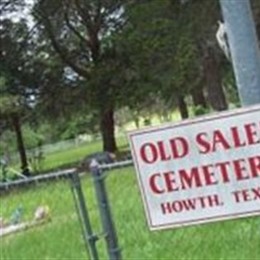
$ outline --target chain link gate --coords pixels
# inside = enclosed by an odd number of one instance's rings
[[[90,170],[92,175],[100,217],[103,230],[104,231],[100,234],[93,233],[83,192],[82,191],[81,183],[78,174],[71,175],[72,188],[74,196],[76,206],[78,214],[82,227],[83,232],[83,236],[85,240],[90,259],[97,260],[99,259],[98,251],[96,246],[96,242],[101,238],[105,238],[106,242],[107,252],[110,260],[122,260],[121,251],[118,242],[117,234],[111,212],[109,201],[105,184],[105,180],[107,176],[106,171],[119,168],[126,167],[132,165],[132,161],[131,160],[104,165],[99,165],[96,160],[92,160],[90,164]]]
[[[86,259],[86,254],[83,241],[80,235],[80,224],[75,209],[74,201],[70,189],[70,178],[75,174],[75,169],[63,171],[41,175],[13,181],[0,183],[0,251],[1,259],[5,260],[10,259],[65,259]]]
[[[39,254],[43,254],[43,250],[47,250],[51,257],[61,257],[82,259],[86,259],[86,251],[90,259],[99,260],[99,255],[96,242],[101,239],[105,239],[108,257],[111,260],[121,260],[121,250],[118,244],[118,240],[112,216],[105,184],[105,180],[107,176],[106,171],[127,166],[132,165],[132,161],[118,162],[106,165],[100,165],[94,160],[92,160],[90,167],[100,219],[103,231],[99,234],[94,232],[91,223],[89,212],[82,187],[83,170],[72,169],[58,172],[58,173],[47,174],[9,182],[0,183],[0,217],[7,220],[7,216],[21,210],[20,216],[17,216],[17,227],[21,224],[21,230],[14,231],[29,230],[23,236],[30,241],[30,233],[37,238],[27,244],[30,249],[33,242],[33,247]],[[15,238],[16,235],[9,238],[15,242],[8,246],[4,239],[5,234],[1,231],[0,235],[1,243],[1,259],[17,258],[17,250],[10,245],[15,244],[20,247],[23,243]],[[38,226],[37,220],[32,220],[33,210],[38,206],[49,210],[39,223],[39,227],[34,227],[30,228],[31,223],[35,223],[32,225]],[[76,247],[80,253],[76,256],[72,247]],[[74,226],[73,232],[66,228],[70,225]],[[59,226],[59,234],[56,238],[56,226]],[[81,231],[84,243],[79,239]],[[69,186],[73,196],[67,191]],[[41,232],[46,232],[46,235],[36,234]],[[36,247],[35,241],[41,241]],[[54,239],[49,239],[48,234]],[[34,258],[35,253],[31,252]],[[30,253],[25,254],[30,257]],[[23,223],[26,226],[22,227]],[[48,229],[48,231],[43,230]]]

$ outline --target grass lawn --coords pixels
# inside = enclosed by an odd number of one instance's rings
[[[107,180],[107,188],[120,244],[122,251],[123,259],[226,259],[253,259],[259,259],[260,253],[260,217],[242,219],[195,226],[170,230],[150,232],[147,226],[133,168],[111,171]],[[69,185],[65,180],[58,183],[47,183],[13,192],[0,198],[0,215],[7,218],[16,206],[20,204],[24,207],[24,219],[31,219],[34,209],[40,204],[47,204],[51,210],[52,221],[44,225],[2,238],[0,242],[0,260],[32,260],[88,259],[82,239],[80,226],[77,220]],[[85,194],[90,215],[93,225],[93,229],[97,232],[101,231],[92,182],[93,181],[87,176],[83,178],[82,184]],[[103,241],[97,242],[101,259],[108,259]]]
[[[44,154],[44,158],[41,163],[40,172],[45,172],[54,171],[60,168],[65,168],[77,166],[79,162],[80,162],[86,157],[91,154],[102,151],[102,141],[100,140],[82,144],[69,149],[47,154]],[[117,144],[120,151],[128,149],[128,142],[126,136],[122,136],[117,138]],[[19,164],[9,167],[12,169],[19,172],[20,170]],[[13,174],[11,170],[8,174],[9,179]]]
[[[62,166],[67,165],[74,163],[76,163],[84,159],[87,155],[100,151],[102,151],[102,140],[97,140],[99,141],[95,141],[81,145],[72,149],[60,151],[60,152],[53,153],[46,155],[46,158],[44,159],[43,168],[44,171],[55,169]],[[127,141],[126,137],[119,137],[121,138],[117,138],[117,144],[119,148],[120,149],[126,146],[127,145]]]

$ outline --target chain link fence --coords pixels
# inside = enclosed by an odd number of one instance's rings
[[[81,226],[75,208],[75,203],[73,195],[73,186],[71,180],[71,175],[74,174],[74,170],[69,170],[63,172],[14,181],[7,183],[2,183],[0,187],[0,218],[0,245],[1,259],[86,259],[86,248],[81,235]]]
[[[240,219],[168,230],[153,232],[148,231],[140,195],[131,161],[102,165],[103,166],[91,165],[92,172],[75,174],[76,169],[31,178],[27,180],[16,181],[8,184],[4,183],[0,184],[0,214],[2,227],[13,225],[20,228],[9,233],[3,235],[3,228],[0,228],[0,260],[28,260],[93,259],[212,259],[259,259],[260,253],[260,221],[259,217]]]

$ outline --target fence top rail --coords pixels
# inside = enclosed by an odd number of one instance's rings
[[[58,172],[49,173],[31,177],[26,178],[13,181],[11,181],[0,183],[0,191],[8,189],[12,187],[19,186],[24,184],[35,183],[43,181],[61,178],[65,178],[71,176],[69,175],[73,174],[77,172],[77,170],[76,168],[72,168],[70,169],[62,170]]]
[[[44,174],[30,177],[16,180],[12,181],[1,182],[0,185],[0,192],[15,187],[30,184],[36,183],[44,181],[53,180],[61,178],[67,178],[71,176],[72,174],[77,173],[81,174],[80,173],[84,172],[84,170],[79,171],[77,168],[70,168],[72,169],[61,170],[61,171]],[[120,168],[128,167],[133,165],[133,161],[131,160],[124,160],[126,161],[115,162],[108,164],[98,164],[99,169],[103,171],[107,171]]]
[[[103,170],[104,171],[112,170],[113,169],[122,168],[126,167],[131,166],[133,165],[133,161],[131,160],[124,160],[126,161],[115,162],[108,164],[99,164],[99,169]]]

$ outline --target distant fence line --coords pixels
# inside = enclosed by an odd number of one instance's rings
[[[49,154],[73,148],[78,147],[85,144],[101,140],[101,135],[97,135],[95,136],[85,134],[87,135],[80,135],[75,138],[58,142],[50,144],[45,144],[39,147],[36,147],[31,149],[27,149],[27,154],[29,159],[30,158],[35,157],[39,155],[39,153],[45,154]],[[19,156],[18,152],[14,152],[16,153],[12,153],[8,154],[8,158],[7,158],[10,163],[15,162],[19,160]],[[121,137],[125,136],[125,133],[119,131],[116,135],[117,137]]]
[[[76,172],[77,169],[76,168],[72,168],[70,169],[64,170],[57,172],[50,173],[33,176],[26,178],[19,179],[11,181],[1,182],[0,183],[0,193],[3,192],[8,191],[9,189],[25,185],[30,184],[34,184],[46,181],[56,180],[62,178],[67,178]]]
[[[83,144],[89,143],[98,140],[100,140],[100,136],[94,137],[89,135],[85,135],[88,137],[84,138],[80,137],[75,137],[77,138],[62,141],[50,144],[45,144],[39,147],[36,147],[31,149],[27,149],[27,151],[28,157],[36,155],[40,152],[44,154],[49,154],[72,148],[77,147]],[[8,158],[11,162],[16,161],[18,160],[19,156],[20,155],[16,152],[8,155],[9,158]]]
[[[54,172],[32,176],[15,180],[4,182],[0,182],[0,193],[3,192],[8,191],[9,189],[29,184],[36,184],[41,182],[48,181],[57,180],[63,178],[67,178],[76,173],[80,174],[84,174],[86,170],[79,170],[76,168],[69,168],[71,169],[62,170]],[[115,162],[107,164],[99,164],[99,169],[105,172],[110,170],[127,167],[133,165],[133,161],[130,159],[131,160],[127,160]]]

